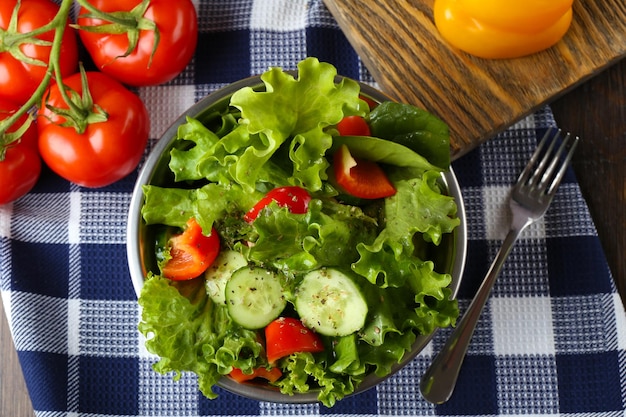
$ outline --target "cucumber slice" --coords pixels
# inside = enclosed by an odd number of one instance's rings
[[[231,250],[222,250],[211,266],[207,270],[204,275],[205,281],[205,286],[208,296],[217,304],[225,304],[225,289],[228,281],[236,270],[247,266],[246,258],[239,252]]]
[[[280,315],[286,306],[286,302],[279,276],[275,273],[258,267],[245,267],[235,271],[226,285],[225,298],[229,314],[234,321],[243,327],[249,329],[258,329],[264,327]]]
[[[304,325],[323,335],[332,336],[344,336],[354,333],[364,326],[368,310],[367,304],[360,290],[353,280],[347,274],[335,269],[319,269],[306,274],[296,290],[295,307]]]

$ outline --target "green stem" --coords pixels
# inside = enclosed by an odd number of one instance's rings
[[[62,81],[63,76],[61,72],[60,59],[61,40],[65,30],[66,25],[64,24],[59,27],[57,27],[53,44],[50,55],[49,63],[54,73],[60,94],[63,99],[71,110],[77,112],[81,111],[79,107],[71,100]],[[72,1],[68,0],[67,2],[71,5]],[[59,42],[57,43],[57,38],[59,38]],[[68,15],[66,15],[66,22]],[[50,70],[49,66],[48,73]],[[69,7],[68,12],[69,14]]]
[[[123,26],[134,25],[135,21],[134,20],[124,19],[110,13],[105,13],[92,5],[88,1],[84,0],[76,0],[77,3],[96,16],[113,23],[123,25]]]
[[[61,23],[65,24],[67,20],[67,15],[63,16],[60,9],[56,16],[51,21],[44,25],[27,32],[19,34],[15,34],[12,38],[18,40],[30,38],[38,36],[55,29],[61,25]],[[71,0],[69,3],[71,4]]]
[[[48,87],[53,74],[57,77],[58,82],[61,78],[59,61],[60,57],[61,43],[73,1],[74,0],[62,0],[59,10],[54,19],[44,26],[47,30],[42,33],[55,29],[55,34],[50,52],[49,65],[45,75],[43,79],[29,100],[15,113],[6,119],[0,121],[0,146],[5,147],[15,141],[19,140],[19,136],[6,142],[2,139],[7,130],[24,114],[28,112],[34,107],[41,103],[44,94]],[[31,37],[34,31],[27,34]]]

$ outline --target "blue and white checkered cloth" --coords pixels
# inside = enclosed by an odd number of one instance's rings
[[[471,416],[510,415],[624,416],[626,407],[626,319],[587,208],[573,174],[569,173],[544,219],[532,225],[516,245],[501,274],[475,334],[454,395],[446,405],[434,406],[421,399],[417,382],[449,333],[441,330],[423,352],[404,369],[378,387],[339,402],[332,410],[316,404],[290,405],[247,400],[219,389],[219,399],[208,401],[198,391],[194,375],[185,375],[177,382],[150,369],[155,358],[146,352],[137,329],[139,311],[126,263],[125,232],[127,211],[136,174],[103,189],[83,189],[45,171],[35,190],[13,204],[0,206],[0,290],[36,414],[47,417],[110,416],[366,415],[370,416],[459,415]],[[151,114],[151,146],[172,121],[189,106],[213,90],[274,65],[293,70],[299,61],[309,55],[334,64],[341,74],[373,84],[373,80],[320,0],[197,0],[200,36],[196,57],[183,74],[167,85],[138,89]],[[549,108],[544,108],[453,163],[463,193],[467,214],[469,244],[466,271],[459,294],[461,311],[467,306],[494,257],[508,226],[507,191],[535,148],[537,133],[555,124]]]

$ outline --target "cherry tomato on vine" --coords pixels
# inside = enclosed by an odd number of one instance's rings
[[[50,0],[21,0],[17,17],[17,27],[16,34],[9,29],[13,12],[17,4],[17,0],[1,0],[0,5],[0,31],[4,31],[3,39],[0,43],[0,98],[4,98],[20,104],[25,103],[33,94],[45,75],[49,61],[51,45],[33,45],[33,38],[20,39],[24,33],[30,32],[47,24],[53,19],[59,10],[59,6]],[[78,46],[75,31],[71,27],[66,26],[61,45],[60,56],[60,69],[63,76],[69,75],[75,72],[78,64]],[[37,39],[51,42],[54,37],[54,30],[37,36]],[[37,65],[29,60],[40,61],[41,65]]]
[[[353,196],[365,199],[373,199],[389,197],[396,193],[395,188],[379,165],[371,161],[354,158],[346,145],[342,145],[335,153],[333,159],[333,170],[337,184],[346,192]]]
[[[279,187],[271,190],[244,215],[244,220],[249,223],[252,223],[258,216],[261,210],[275,200],[280,207],[287,207],[289,211],[295,214],[303,214],[307,212],[309,203],[311,199],[310,194],[303,188],[296,186],[286,186],[284,187]]]
[[[143,154],[149,133],[149,118],[147,109],[138,96],[110,77],[100,72],[86,72],[89,88],[95,106],[99,106],[108,116],[106,121],[88,124],[84,132],[80,134],[74,127],[61,125],[66,119],[50,110],[46,105],[67,109],[68,105],[63,99],[56,83],[50,87],[46,95],[48,99],[42,104],[37,121],[40,153],[43,159],[52,170],[65,179],[85,187],[102,187],[117,181],[126,176],[136,168]],[[80,72],[62,80],[64,85],[79,93],[83,93]]]
[[[88,52],[98,69],[128,85],[137,86],[157,85],[171,80],[183,71],[193,56],[197,43],[198,27],[196,10],[191,0],[151,0],[142,17],[138,16],[143,25],[156,24],[159,35],[158,45],[152,56],[155,39],[155,31],[148,29],[140,29],[136,47],[127,54],[129,47],[129,34],[100,33],[87,30],[91,28],[109,24],[109,21],[93,17],[80,17],[89,13],[85,8],[81,8],[77,22],[79,26],[79,35]],[[142,0],[90,0],[90,4],[104,12],[129,12],[142,4]]]
[[[304,326],[299,319],[288,317],[280,317],[268,325],[265,329],[267,360],[271,364],[283,357],[299,352],[320,352],[324,350],[324,345],[320,338],[316,333]]]
[[[41,160],[37,148],[37,132],[35,124],[31,124],[18,141],[9,144],[4,155],[4,159],[0,159],[0,205],[8,203],[17,199],[24,195],[33,188],[39,178],[41,170]],[[0,98],[0,120],[3,120],[11,116],[20,106]],[[15,124],[8,129],[8,133],[13,132],[23,125],[26,120],[27,116],[23,115]]]
[[[162,270],[164,276],[172,280],[187,280],[195,278],[202,274],[213,263],[220,251],[220,239],[217,231],[213,228],[209,236],[203,235],[201,227],[193,217],[187,223],[185,230],[181,233],[170,238],[168,244],[170,247],[170,259],[163,265]]]

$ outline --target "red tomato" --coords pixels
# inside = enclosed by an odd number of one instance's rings
[[[307,212],[309,203],[311,199],[310,194],[303,188],[296,186],[277,187],[276,188],[267,193],[265,197],[260,200],[257,204],[244,215],[244,220],[249,223],[252,223],[258,216],[261,210],[271,203],[272,201],[276,201],[279,206],[288,208],[291,213],[298,214],[303,214]]]
[[[349,150],[346,145],[342,145],[334,155],[333,164],[333,169],[336,182],[344,191],[353,196],[365,199],[374,199],[388,197],[394,195],[396,191],[395,188],[379,165],[374,162],[360,159],[352,157]]]
[[[0,205],[8,203],[17,199],[31,190],[36,183],[40,175],[41,169],[41,160],[38,153],[37,146],[37,131],[34,122],[28,128],[18,142],[11,143],[6,149],[4,159],[0,160]],[[6,119],[20,107],[16,104],[0,99],[0,120]],[[22,115],[15,124],[8,129],[8,133],[13,132],[21,126],[26,121],[27,115]]]
[[[94,103],[100,106],[108,115],[108,119],[103,122],[89,124],[83,134],[79,133],[72,127],[64,127],[60,125],[65,119],[61,116],[55,114],[43,105],[38,117],[39,144],[41,156],[50,168],[65,179],[85,187],[102,187],[117,181],[126,176],[136,168],[144,152],[149,132],[149,116],[145,106],[138,96],[132,93],[119,83],[105,74],[97,72],[87,72],[89,87]],[[47,104],[67,110],[67,105],[60,94],[58,84],[50,86]],[[64,85],[82,94],[81,74],[77,73],[63,80]]]
[[[43,79],[47,69],[47,65],[36,65],[23,62],[18,59],[7,49],[12,41],[13,33],[5,32],[0,55],[0,97],[8,99],[17,103],[25,103],[33,94]],[[17,22],[17,34],[27,33],[45,25],[51,21],[60,9],[52,0],[21,0]],[[67,26],[62,39],[60,55],[60,70],[64,77],[76,71],[78,60],[78,47],[75,32],[71,27]],[[51,46],[35,45],[27,40],[18,47],[29,58],[41,61],[48,65]],[[7,30],[14,10],[18,0],[1,0],[0,5],[0,31]],[[54,31],[50,31],[37,36],[38,40],[52,41],[54,37]]]
[[[153,57],[154,30],[140,30],[137,46],[128,56],[124,56],[129,46],[127,34],[118,34],[96,33],[79,29],[79,35],[89,54],[99,69],[128,85],[137,86],[157,85],[171,80],[183,71],[193,56],[197,42],[198,28],[196,10],[191,0],[151,0],[143,17],[156,23],[160,36],[158,45]],[[139,0],[90,0],[90,4],[104,12],[130,11],[142,2]],[[109,22],[102,19],[79,17],[77,23],[82,26],[100,26]],[[83,7],[79,15],[89,13]]]
[[[195,278],[202,274],[214,261],[218,254],[220,249],[220,242],[218,232],[213,228],[209,236],[202,234],[202,229],[195,219],[191,218],[187,223],[186,229],[180,234],[172,237],[169,242],[171,259],[164,265],[162,271],[164,276],[172,280],[187,280]]]
[[[265,329],[267,360],[271,364],[281,358],[297,352],[320,352],[324,350],[324,346],[320,338],[316,333],[304,326],[300,320],[288,317],[280,317],[268,325]]]
[[[371,136],[371,132],[369,126],[365,120],[365,119],[359,116],[346,116],[337,124],[337,128],[341,136]]]
[[[252,374],[244,374],[240,369],[234,368],[229,375],[233,379],[237,382],[241,383],[252,380],[256,378],[262,378],[267,380],[270,382],[276,382],[282,375],[282,371],[278,368],[273,368],[267,369],[263,367],[259,367],[254,370]]]

